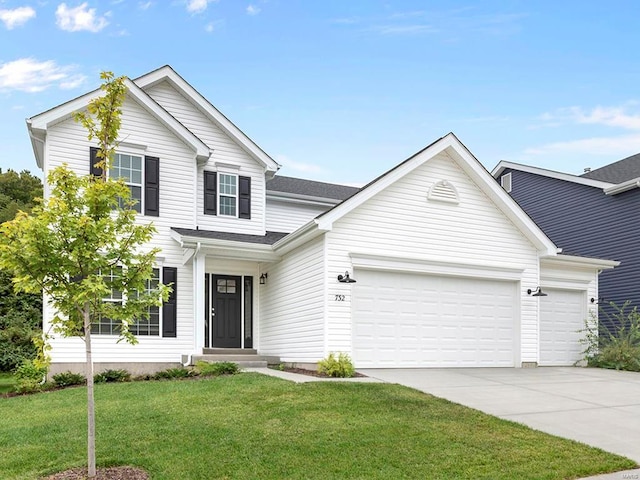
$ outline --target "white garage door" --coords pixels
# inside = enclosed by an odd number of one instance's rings
[[[359,368],[372,367],[509,367],[514,365],[516,347],[517,283],[491,280],[361,270],[356,272],[357,283],[353,284],[353,361]]]
[[[584,334],[579,331],[584,329],[584,322],[586,318],[586,292],[578,291],[542,288],[548,296],[540,298],[540,357],[539,364],[546,366],[566,366],[571,365],[580,360],[584,346],[580,343],[580,339]]]

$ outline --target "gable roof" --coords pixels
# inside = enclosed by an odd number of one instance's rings
[[[547,169],[505,161],[501,161],[494,168],[491,173],[495,179],[500,177],[506,169],[516,170],[574,183],[585,185],[602,189],[605,189],[614,186],[614,184],[593,178],[591,178],[569,174]]]
[[[315,181],[291,177],[281,176],[277,175],[267,182],[267,193],[274,192],[288,194],[292,196],[297,196],[312,197],[320,199],[326,199],[342,201],[348,198],[358,192],[361,188],[349,186]]]
[[[44,165],[44,140],[46,136],[46,130],[50,127],[71,117],[73,113],[86,107],[90,101],[103,95],[104,91],[99,88],[88,93],[27,119],[27,126],[38,166],[42,169]],[[205,160],[210,157],[211,151],[207,145],[171,115],[145,92],[129,79],[125,78],[125,85],[127,89],[127,96],[135,101],[193,150],[198,160]]]
[[[267,171],[276,172],[281,166],[265,152],[224,115],[186,81],[168,64],[153,71],[139,77],[134,80],[135,84],[144,90],[164,81],[168,82],[224,132],[233,139],[253,158],[264,166]]]
[[[640,154],[636,154],[618,161],[583,174],[579,177],[599,180],[617,184],[640,177]]]
[[[330,231],[333,223],[364,203],[378,193],[425,163],[440,153],[447,153],[495,205],[503,212],[540,252],[542,256],[556,256],[559,250],[544,233],[497,182],[493,179],[489,173],[453,133],[449,133],[374,180],[350,197],[275,244],[275,248],[286,247],[289,242],[299,243],[305,237],[311,238],[313,234],[313,224],[317,225],[317,230]]]

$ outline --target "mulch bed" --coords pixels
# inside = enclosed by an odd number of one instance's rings
[[[275,370],[278,370],[293,373],[311,376],[322,378],[334,378],[327,375],[323,373],[318,372],[314,370],[302,369],[303,368],[283,367],[285,368],[276,367]],[[366,375],[356,372],[353,377],[366,377]]]
[[[97,469],[95,480],[147,480],[151,477],[143,470],[128,466],[120,466],[122,467],[101,468]],[[77,468],[61,472],[44,478],[41,480],[87,480],[87,468]]]

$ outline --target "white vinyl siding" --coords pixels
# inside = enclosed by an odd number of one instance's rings
[[[288,253],[281,262],[265,267],[269,275],[265,285],[260,285],[259,351],[263,354],[280,356],[281,360],[287,362],[315,362],[324,357],[324,257],[324,243],[321,237]]]
[[[122,342],[117,345],[115,337],[102,337],[97,335],[93,338],[94,362],[179,362],[182,354],[191,352],[193,348],[194,320],[193,309],[193,277],[191,264],[182,265],[183,251],[170,235],[170,227],[193,228],[193,216],[184,214],[192,211],[195,185],[195,153],[138,104],[128,98],[123,105],[122,124],[119,137],[131,144],[146,147],[144,154],[160,158],[160,217],[137,216],[136,223],[147,223],[152,221],[157,231],[150,246],[160,247],[158,266],[177,267],[178,282],[177,338],[164,338],[156,336],[140,336],[138,345],[133,346]],[[64,163],[79,174],[89,174],[89,146],[95,146],[87,140],[87,131],[70,118],[48,128],[45,164],[51,169]],[[53,341],[52,358],[53,362],[84,362],[84,342],[77,338],[61,339],[56,337]],[[54,315],[50,308],[45,308],[45,323]]]
[[[266,211],[266,229],[269,231],[289,233],[306,224],[313,219],[331,208],[327,206],[308,205],[277,200],[267,198]]]
[[[196,224],[200,229],[260,235],[265,234],[265,169],[195,106],[165,81],[151,87],[145,90],[150,96],[207,145],[213,150],[212,156],[206,164],[197,164],[197,191],[191,190],[192,203],[195,207]],[[251,177],[251,219],[242,219],[220,215],[204,215],[203,171],[206,170],[227,173],[229,169],[239,176]]]
[[[496,277],[503,266],[519,271],[520,288],[517,296],[520,325],[520,358],[522,362],[536,362],[538,355],[538,305],[536,299],[526,295],[526,288],[538,286],[539,282],[538,251],[528,240],[448,155],[439,154],[334,223],[331,231],[326,234],[328,262],[326,281],[329,287],[328,300],[339,294],[345,295],[347,302],[328,302],[328,350],[351,352],[352,326],[351,285],[337,282],[336,275],[352,269],[350,254],[354,252],[381,256],[419,259],[425,265],[436,265],[440,262],[447,262],[453,265],[483,267],[496,270]],[[427,195],[431,187],[442,180],[448,181],[456,190],[459,196],[459,204],[428,201]]]

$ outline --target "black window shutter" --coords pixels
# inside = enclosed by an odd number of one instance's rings
[[[163,303],[162,310],[162,337],[176,337],[177,329],[176,330],[177,312],[177,268],[173,267],[163,267],[163,276],[162,283],[166,285],[171,285],[172,290],[167,301]]]
[[[97,177],[101,177],[103,174],[103,169],[95,166],[95,163],[100,160],[97,155],[99,149],[95,147],[90,147],[90,174]]]
[[[204,171],[204,213],[210,215],[217,215],[217,177],[216,172]]]
[[[145,195],[144,199],[145,207],[145,215],[154,216],[159,216],[159,158],[155,157],[145,156],[145,182],[144,189]]]
[[[251,177],[239,177],[239,218],[251,219]]]

